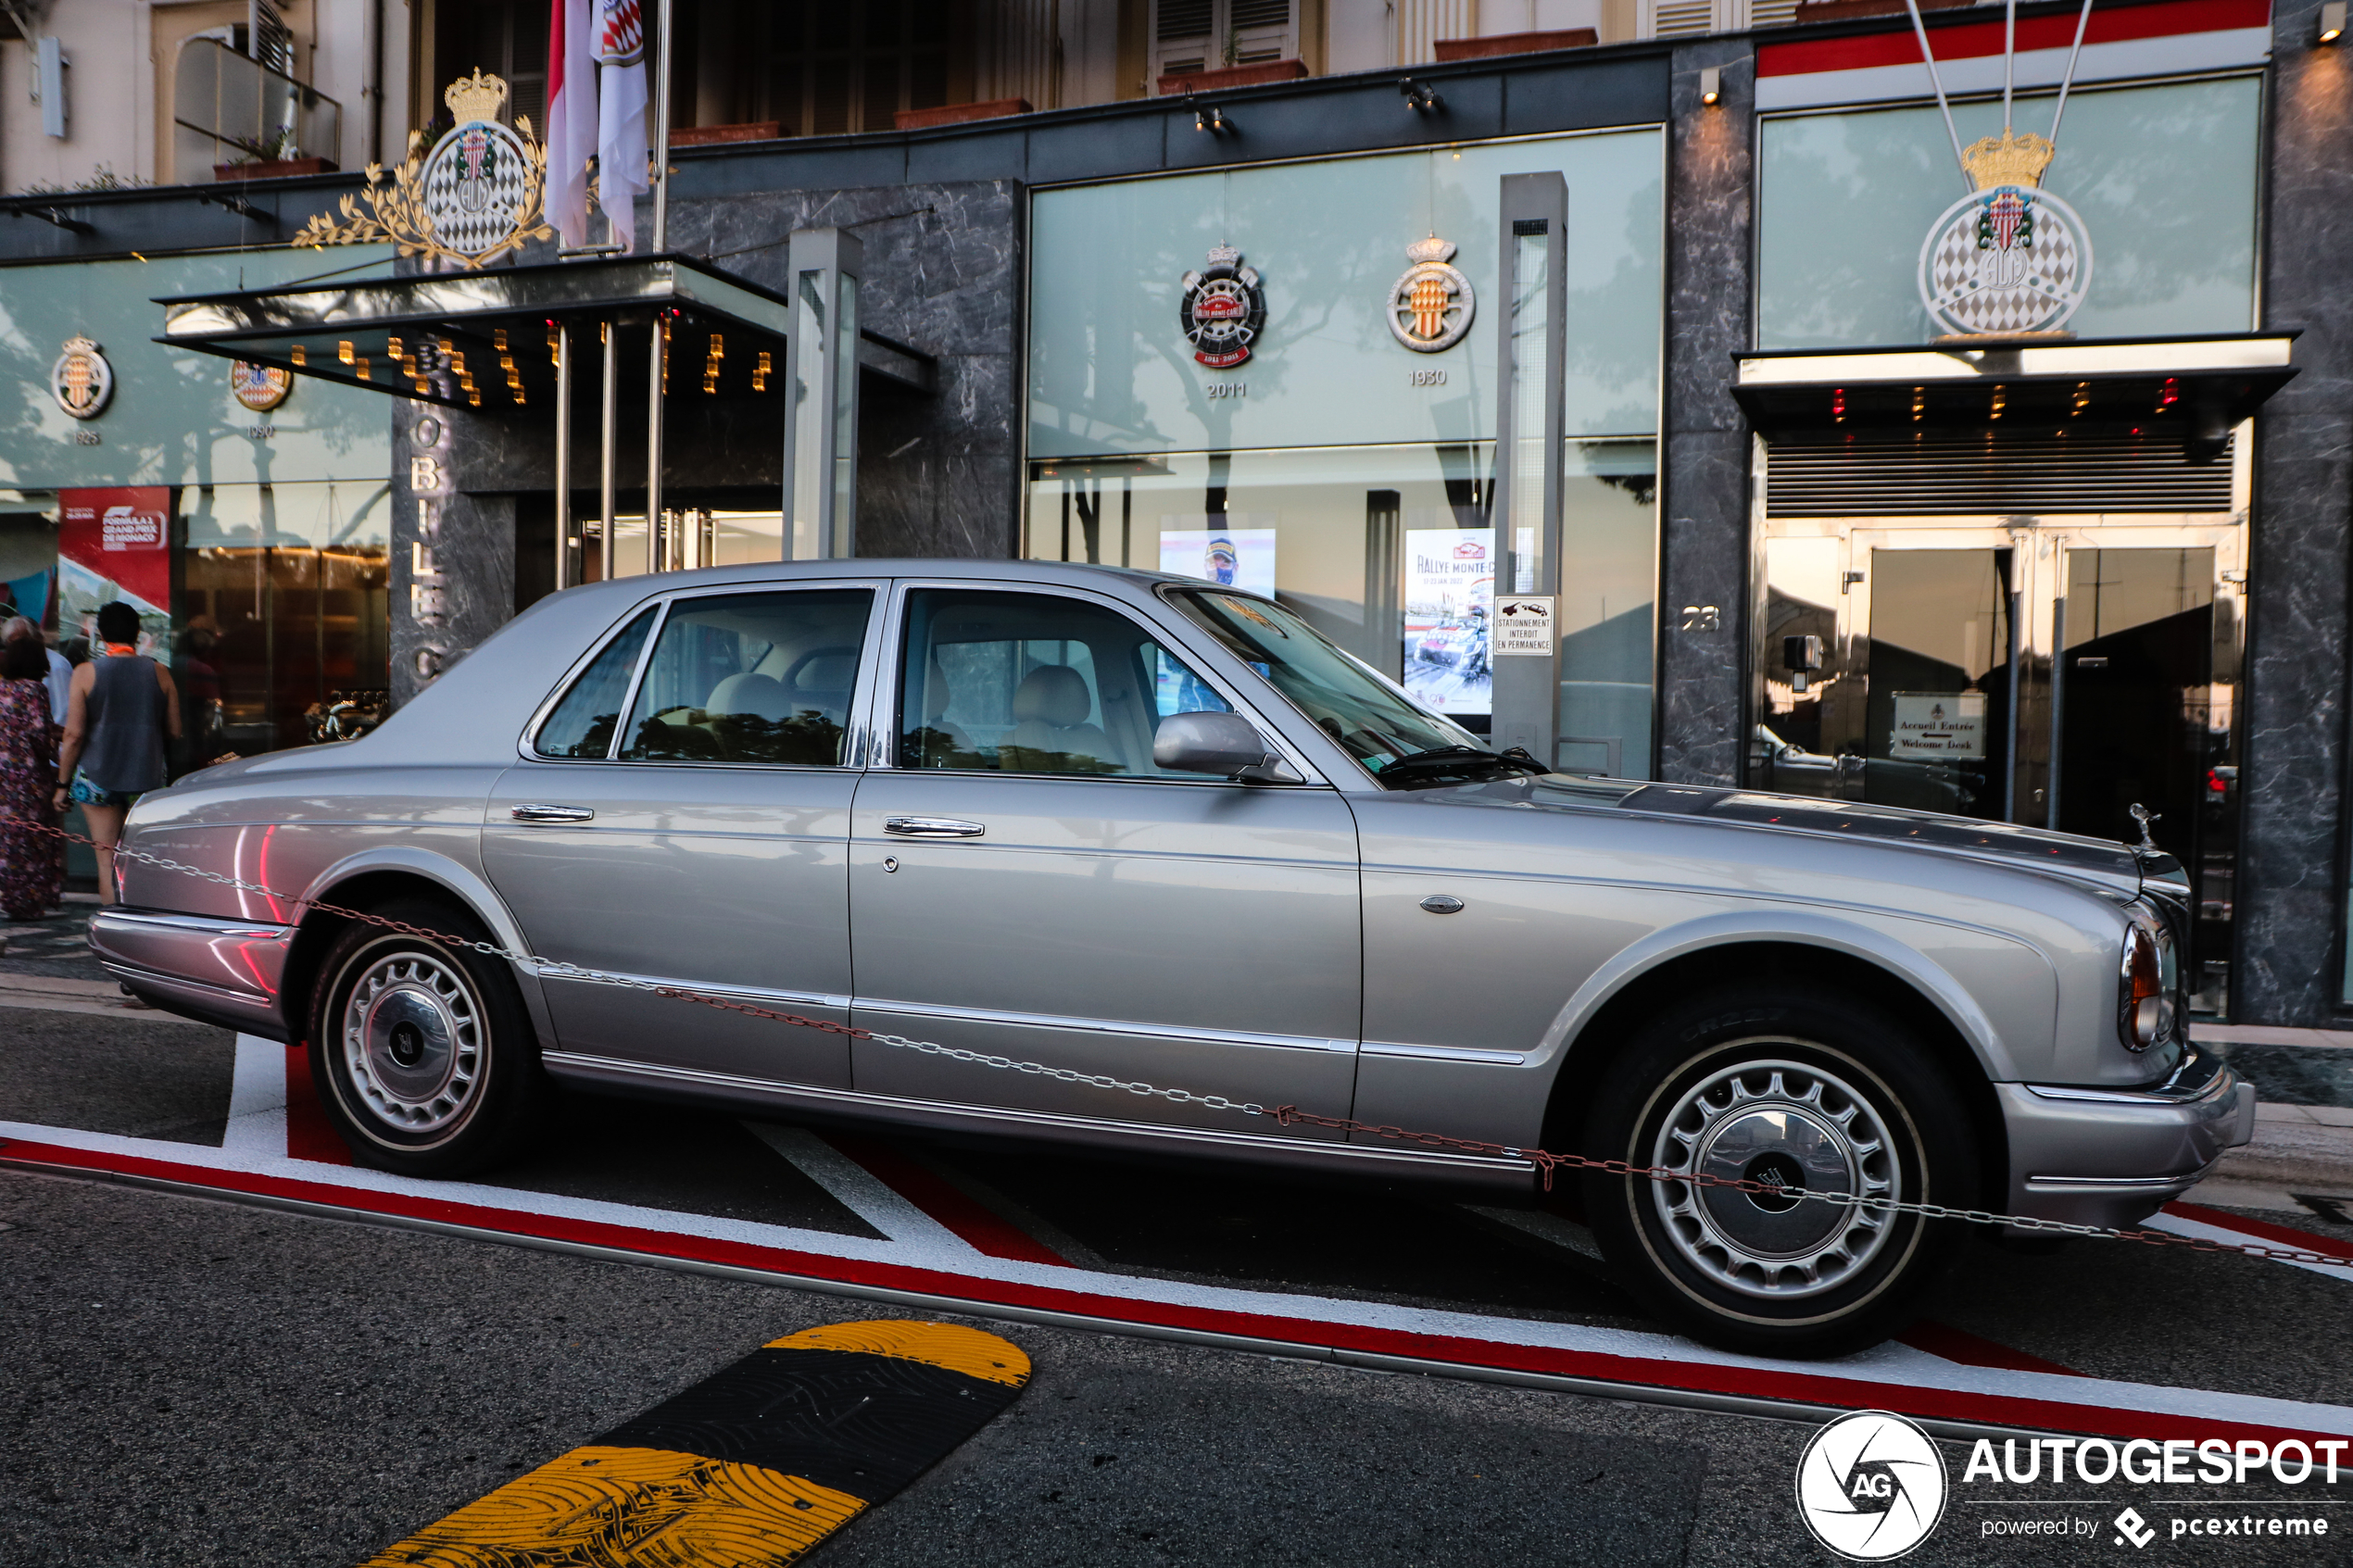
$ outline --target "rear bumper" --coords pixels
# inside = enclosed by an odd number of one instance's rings
[[[89,941],[105,966],[144,1000],[167,1011],[282,1042],[288,1036],[280,1004],[280,985],[295,928],[264,922],[220,920],[118,906],[102,909],[93,919]]]
[[[2010,1153],[2008,1212],[2037,1218],[2112,1226],[2131,1226],[2202,1179],[2226,1149],[2250,1141],[2257,1102],[2253,1086],[2239,1079],[2220,1057],[2192,1046],[2172,1078],[2145,1089],[2120,1090],[1997,1083]]]

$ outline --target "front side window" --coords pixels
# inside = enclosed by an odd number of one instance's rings
[[[641,613],[598,655],[554,708],[540,729],[534,747],[539,756],[553,759],[606,759],[610,753],[629,684],[658,611],[650,608]]]
[[[1465,729],[1415,703],[1407,694],[1342,651],[1284,606],[1253,596],[1210,592],[1176,591],[1167,598],[1260,674],[1388,788],[1415,788],[1546,771],[1524,753],[1498,754],[1484,749]]]
[[[631,710],[620,755],[623,759],[833,766],[841,762],[861,653],[873,599],[872,590],[860,588],[733,595],[675,601],[660,634]]]
[[[1081,601],[1043,595],[929,589],[911,592],[900,694],[899,766],[1038,774],[1080,774],[1198,779],[1212,776],[1161,769],[1151,756],[1159,721],[1176,713],[1230,709],[1211,686],[1139,624],[1122,614]]]

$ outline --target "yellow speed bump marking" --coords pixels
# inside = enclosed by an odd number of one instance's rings
[[[832,1324],[783,1337],[584,1446],[535,1469],[368,1560],[363,1568],[753,1568],[793,1562],[857,1513],[888,1498],[971,1436],[1017,1397],[1030,1374],[1027,1356],[1006,1340],[975,1329],[907,1320]]]

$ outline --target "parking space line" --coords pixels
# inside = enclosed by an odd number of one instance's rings
[[[868,1137],[834,1134],[824,1140],[968,1246],[988,1257],[1063,1266],[1069,1261],[934,1173],[887,1144]]]
[[[1470,1311],[1318,1296],[1285,1287],[1216,1285],[1101,1273],[824,1233],[461,1183],[422,1183],[362,1169],[336,1170],[290,1160],[260,1160],[181,1145],[162,1159],[143,1140],[0,1123],[1,1162],[61,1173],[108,1173],[145,1184],[497,1240],[999,1317],[1061,1323],[1320,1359],[1419,1368],[1625,1398],[1710,1406],[1780,1402],[1804,1408],[1886,1409],[1934,1423],[2130,1437],[2353,1436],[2353,1406],[1963,1363],[1895,1343],[1825,1363],[1777,1361],[1718,1351],[1658,1332],[1480,1314]]]
[[[508,1483],[367,1561],[362,1568],[402,1568],[421,1562],[457,1564],[585,1563],[711,1568],[763,1568],[797,1560],[847,1522],[887,1499],[978,1431],[1017,1398],[1029,1379],[1028,1357],[1002,1337],[963,1325],[910,1321],[871,1321],[827,1325],[782,1337],[586,1444]]]
[[[2284,1259],[2265,1260],[2353,1284],[2353,1248],[2320,1236],[2243,1216],[2177,1201],[2169,1204],[2144,1223],[2147,1227],[2195,1238],[2235,1244],[2252,1242],[2271,1246],[2281,1246],[2346,1259],[2345,1264],[2319,1264]]]
[[[230,1106],[221,1146],[224,1149],[271,1155],[284,1154],[288,1148],[287,1048],[279,1043],[242,1034],[236,1036]]]
[[[800,1128],[748,1120],[741,1124],[860,1219],[892,1241],[921,1245],[941,1252],[977,1251],[973,1245],[866,1168],[818,1135]]]
[[[1904,1344],[1959,1364],[2070,1376],[2084,1375],[2072,1369],[1933,1320],[1921,1318],[1897,1337]]]

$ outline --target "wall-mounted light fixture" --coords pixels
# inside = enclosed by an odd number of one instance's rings
[[[2347,10],[2346,0],[2329,0],[2321,6],[2317,44],[2329,44],[2337,41],[2345,31]]]
[[[1399,82],[1400,91],[1409,110],[1417,114],[1434,113],[1443,109],[1443,101],[1430,84],[1407,78]]]
[[[1217,136],[1233,132],[1233,126],[1224,118],[1220,107],[1212,105],[1198,107],[1196,111],[1196,129]]]
[[[1706,67],[1700,70],[1700,98],[1703,106],[1713,107],[1718,104],[1721,94],[1721,68]]]

